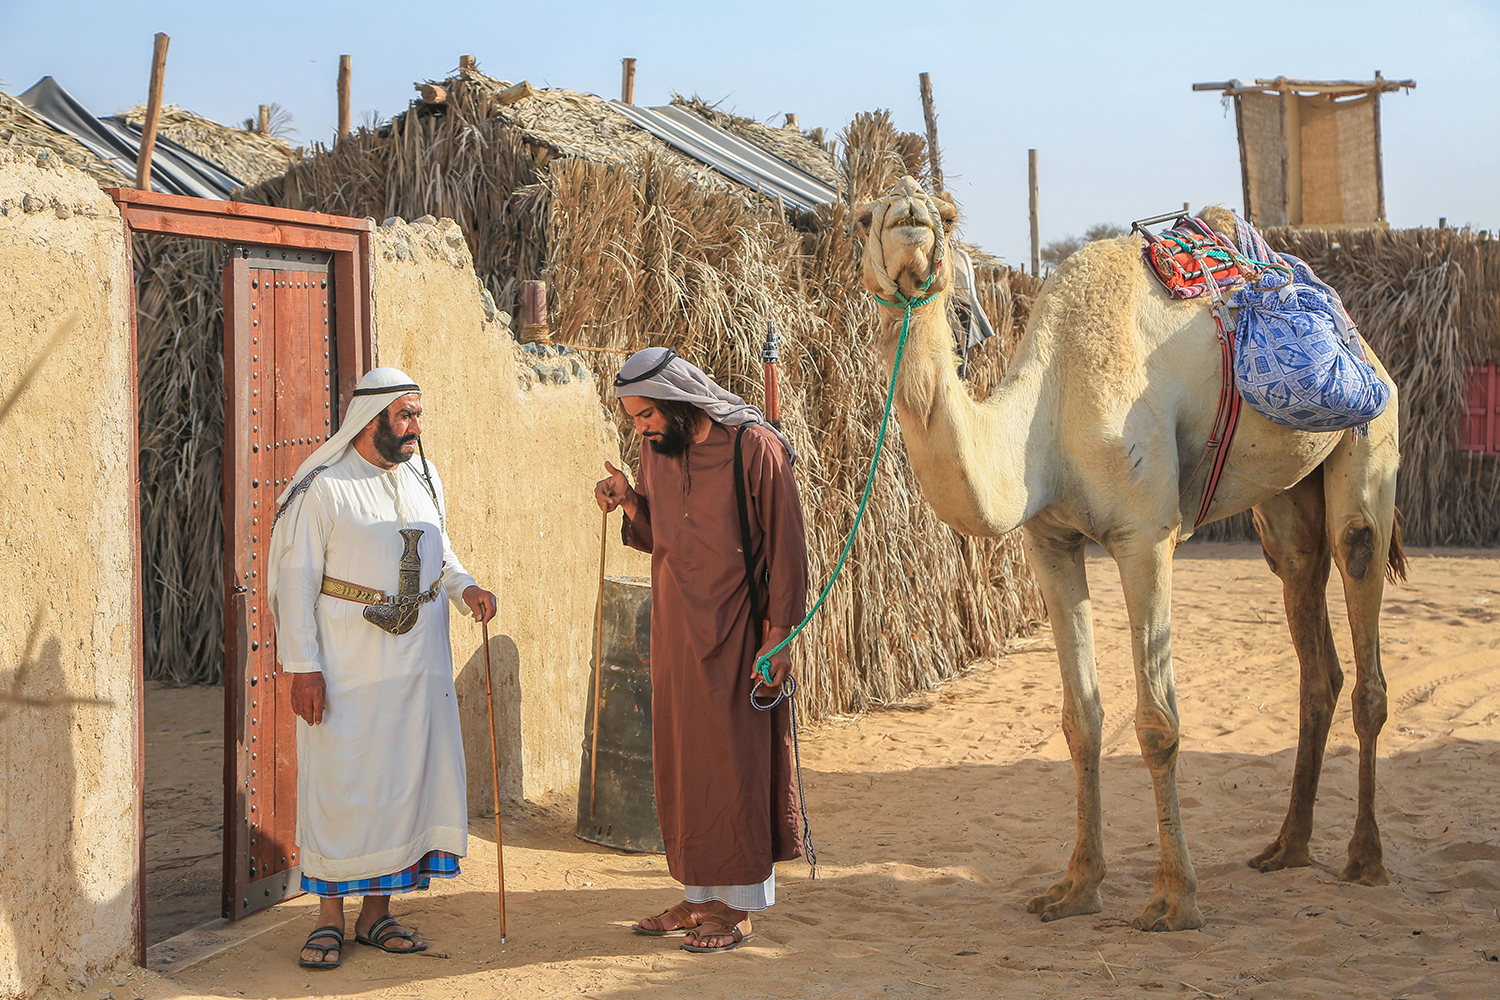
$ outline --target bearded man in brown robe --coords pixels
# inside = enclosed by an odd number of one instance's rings
[[[767,712],[751,705],[755,661],[787,637],[805,613],[807,569],[803,516],[791,468],[796,456],[789,442],[759,412],[667,348],[649,348],[627,359],[614,383],[618,401],[644,439],[637,485],[609,463],[595,493],[602,510],[624,507],[623,541],[652,555],[653,768],[657,809],[670,873],[685,886],[683,901],[634,925],[636,933],[658,936],[687,932],[684,950],[706,952],[732,949],[751,936],[749,913],[763,911],[775,902],[774,862],[801,857],[789,706],[784,700]],[[791,659],[782,651],[769,661],[772,697],[791,674]],[[735,469],[738,448],[750,543],[751,560],[745,558]]]

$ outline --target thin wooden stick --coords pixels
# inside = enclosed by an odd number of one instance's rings
[[[152,160],[161,110],[165,68],[169,39],[167,33],[156,33],[155,38],[149,94],[137,164],[136,188],[140,190],[150,190],[150,181]]]
[[[598,528],[598,605],[594,610],[594,738],[588,752],[588,819],[594,819],[594,779],[598,774],[598,711],[601,707],[598,698],[603,687],[604,665],[604,549],[609,543],[609,511],[606,510]]]
[[[498,900],[501,944],[507,944],[504,883],[503,847],[501,828],[500,798],[498,776],[498,757],[492,688],[491,665],[487,622],[481,623],[484,653],[485,673],[490,733],[490,746],[492,762],[492,783],[495,824],[498,876]]]
[[[941,193],[945,190],[941,166],[937,132],[937,118],[929,74],[923,71],[919,77],[921,102],[923,107],[928,145],[929,170],[934,190]]]
[[[596,610],[596,628],[594,669],[595,675],[590,764],[590,820],[594,819],[599,729],[600,729],[602,674],[602,615],[605,560],[608,532],[608,511],[602,514],[599,569],[598,600]]]

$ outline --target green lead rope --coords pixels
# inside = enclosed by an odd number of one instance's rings
[[[770,684],[769,659],[783,649],[804,630],[828,597],[846,561],[865,512],[873,484],[873,476],[883,448],[894,397],[894,389],[909,332],[910,317],[913,309],[929,303],[938,297],[938,293],[921,298],[908,298],[897,289],[895,304],[875,296],[877,302],[890,308],[904,308],[903,322],[877,443],[855,520],[834,570],[827,584],[803,620],[785,639],[756,661],[755,671],[763,679],[759,683]],[[935,270],[918,290],[918,294],[926,291],[936,277]]]
[[[769,659],[783,649],[802,632],[825,601],[839,575],[848,556],[864,514],[873,483],[873,477],[884,443],[894,396],[894,389],[909,332],[910,317],[913,309],[933,301],[940,293],[920,298],[909,298],[898,290],[895,304],[875,296],[877,301],[890,308],[904,308],[902,327],[876,447],[855,520],[833,573],[824,589],[801,623],[781,642],[757,660],[754,668],[759,677],[751,690],[750,702],[757,710],[770,711],[785,698],[790,705],[790,728],[794,752],[799,809],[801,813],[803,852],[809,863],[813,878],[817,878],[817,856],[812,840],[801,774],[800,751],[797,735],[796,684],[793,678],[786,678],[775,698],[767,703],[759,700],[757,692],[770,682]],[[918,294],[926,291],[936,276],[936,268],[918,290]]]

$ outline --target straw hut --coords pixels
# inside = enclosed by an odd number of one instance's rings
[[[888,189],[901,174],[923,175],[925,149],[921,137],[897,132],[884,112],[858,116],[832,144],[819,134],[773,128],[679,97],[673,103],[766,150],[841,192],[836,202],[805,212],[789,208],[719,174],[645,131],[598,96],[550,88],[510,102],[520,88],[467,67],[454,77],[425,85],[423,100],[385,125],[359,130],[242,196],[274,205],[373,218],[445,216],[458,220],[472,248],[477,272],[501,311],[518,314],[524,280],[546,280],[551,339],[579,349],[601,375],[610,375],[623,354],[648,345],[670,345],[753,403],[762,401],[761,349],[768,321],[782,334],[782,419],[799,452],[798,476],[809,521],[811,577],[817,587],[827,581],[858,509],[885,402],[886,377],[868,342],[875,309],[858,281],[858,250],[848,225],[851,208]],[[804,707],[812,715],[851,711],[900,699],[957,673],[976,658],[992,656],[1043,616],[1042,604],[1015,537],[988,541],[962,537],[935,519],[905,461],[898,431],[892,431],[849,562],[801,641]],[[971,360],[977,390],[997,381],[1021,328],[1036,283],[980,255],[979,294],[999,334]]]
[[[211,243],[160,236],[138,236],[132,249],[138,318],[141,538],[145,676],[178,684],[223,681],[223,542],[220,453],[223,439],[222,280],[218,248]],[[297,156],[284,141],[257,132],[224,126],[173,105],[162,108],[158,135],[181,144],[247,184],[282,174]],[[15,98],[0,92],[0,146],[44,148],[106,187],[132,186],[135,179],[73,137],[59,131]],[[136,126],[144,120],[143,104],[122,115]]]

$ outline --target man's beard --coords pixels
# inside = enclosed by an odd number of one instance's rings
[[[377,417],[377,424],[372,443],[378,455],[388,464],[394,466],[408,461],[412,456],[402,450],[405,445],[417,441],[419,435],[413,434],[397,437],[394,432],[388,414],[382,410]]]
[[[665,429],[657,435],[647,436],[654,452],[666,456],[673,457],[683,455],[690,445],[696,416],[700,411],[691,404],[674,405],[658,403],[658,409],[667,417]]]
[[[669,426],[665,431],[648,439],[653,451],[664,456],[674,457],[684,454],[690,443],[689,439],[681,428],[674,426]]]

